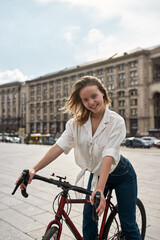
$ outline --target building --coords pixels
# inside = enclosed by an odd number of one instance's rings
[[[66,122],[69,118],[68,114],[63,112],[62,109],[66,100],[69,95],[72,85],[81,77],[87,75],[96,76],[103,82],[109,93],[109,95],[112,101],[110,108],[124,117],[126,123],[127,133],[128,136],[139,136],[148,134],[149,129],[151,130],[160,129],[160,45],[152,48],[144,49],[139,48],[133,51],[115,55],[110,58],[84,64],[49,74],[40,77],[24,83],[13,83],[2,85],[0,85],[0,104],[1,108],[0,115],[0,132],[10,130],[12,130],[11,125],[11,121],[15,123],[16,127],[25,127],[27,133],[49,133],[53,134],[58,133],[62,133],[64,130]],[[13,95],[14,91],[16,91],[16,104]]]
[[[13,133],[17,132],[17,131],[20,126],[20,98],[21,84],[18,82],[14,82],[6,84],[0,86],[0,132],[4,132]]]

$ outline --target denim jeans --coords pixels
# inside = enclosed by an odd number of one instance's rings
[[[107,193],[107,185],[110,184],[114,187],[116,194],[119,216],[122,230],[126,240],[141,240],[141,238],[139,230],[136,221],[136,212],[137,190],[137,179],[136,174],[131,164],[127,159],[122,156],[121,157],[120,161],[115,170],[111,173],[109,175],[104,193],[105,196]],[[96,222],[92,220],[92,207],[94,207],[90,204],[86,204],[84,205],[83,216],[83,239],[86,240],[95,240],[98,231],[98,227]],[[90,189],[93,176],[91,172],[88,184],[88,189]]]

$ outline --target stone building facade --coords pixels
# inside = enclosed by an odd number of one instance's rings
[[[80,77],[87,75],[96,76],[103,82],[109,93],[109,95],[112,101],[110,108],[120,114],[125,119],[128,136],[138,136],[147,135],[149,129],[160,129],[160,46],[159,46],[148,49],[137,49],[131,52],[126,52],[119,55],[117,54],[110,58],[84,64],[56,72],[22,83],[13,83],[2,85],[0,85],[0,104],[1,108],[0,113],[0,132],[4,131],[8,129],[12,130],[11,123],[14,122],[17,127],[23,127],[26,129],[26,133],[47,133],[54,134],[58,132],[61,133],[64,131],[66,122],[69,118],[68,114],[63,112],[62,109],[73,85]],[[16,102],[15,104],[14,96],[16,96]],[[16,95],[14,95],[14,91],[16,91]]]

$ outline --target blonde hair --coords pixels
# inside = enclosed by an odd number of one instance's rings
[[[69,98],[66,103],[65,107],[68,112],[74,115],[75,118],[77,123],[80,125],[84,124],[88,119],[90,112],[83,104],[79,94],[80,92],[80,90],[89,85],[96,85],[100,91],[104,94],[104,102],[107,106],[110,102],[110,99],[108,95],[107,91],[103,84],[98,78],[90,76],[85,76],[81,78],[73,85]]]

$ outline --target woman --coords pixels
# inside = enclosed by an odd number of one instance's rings
[[[116,113],[107,109],[110,101],[106,89],[99,79],[89,76],[85,76],[75,83],[73,87],[69,98],[66,104],[66,109],[75,116],[69,120],[66,125],[66,129],[56,143],[50,149],[42,159],[42,160],[29,170],[30,175],[29,182],[30,183],[35,173],[57,158],[63,152],[67,154],[74,146],[75,159],[76,163],[83,169],[77,177],[77,182],[84,179],[85,171],[91,172],[88,184],[88,189],[92,189],[91,203],[93,204],[94,200],[94,195],[98,190],[101,194],[101,198],[100,203],[96,211],[99,217],[102,214],[105,208],[105,198],[104,194],[107,190],[107,183],[110,183],[115,187],[122,230],[126,240],[139,240],[141,239],[135,218],[135,214],[137,195],[137,184],[136,175],[133,168],[127,159],[119,155],[120,145],[126,134],[125,124],[123,118]],[[92,205],[87,203],[84,207],[83,218],[83,234],[84,240],[95,240],[97,233],[97,224],[92,219]],[[25,187],[22,183],[21,188]]]

